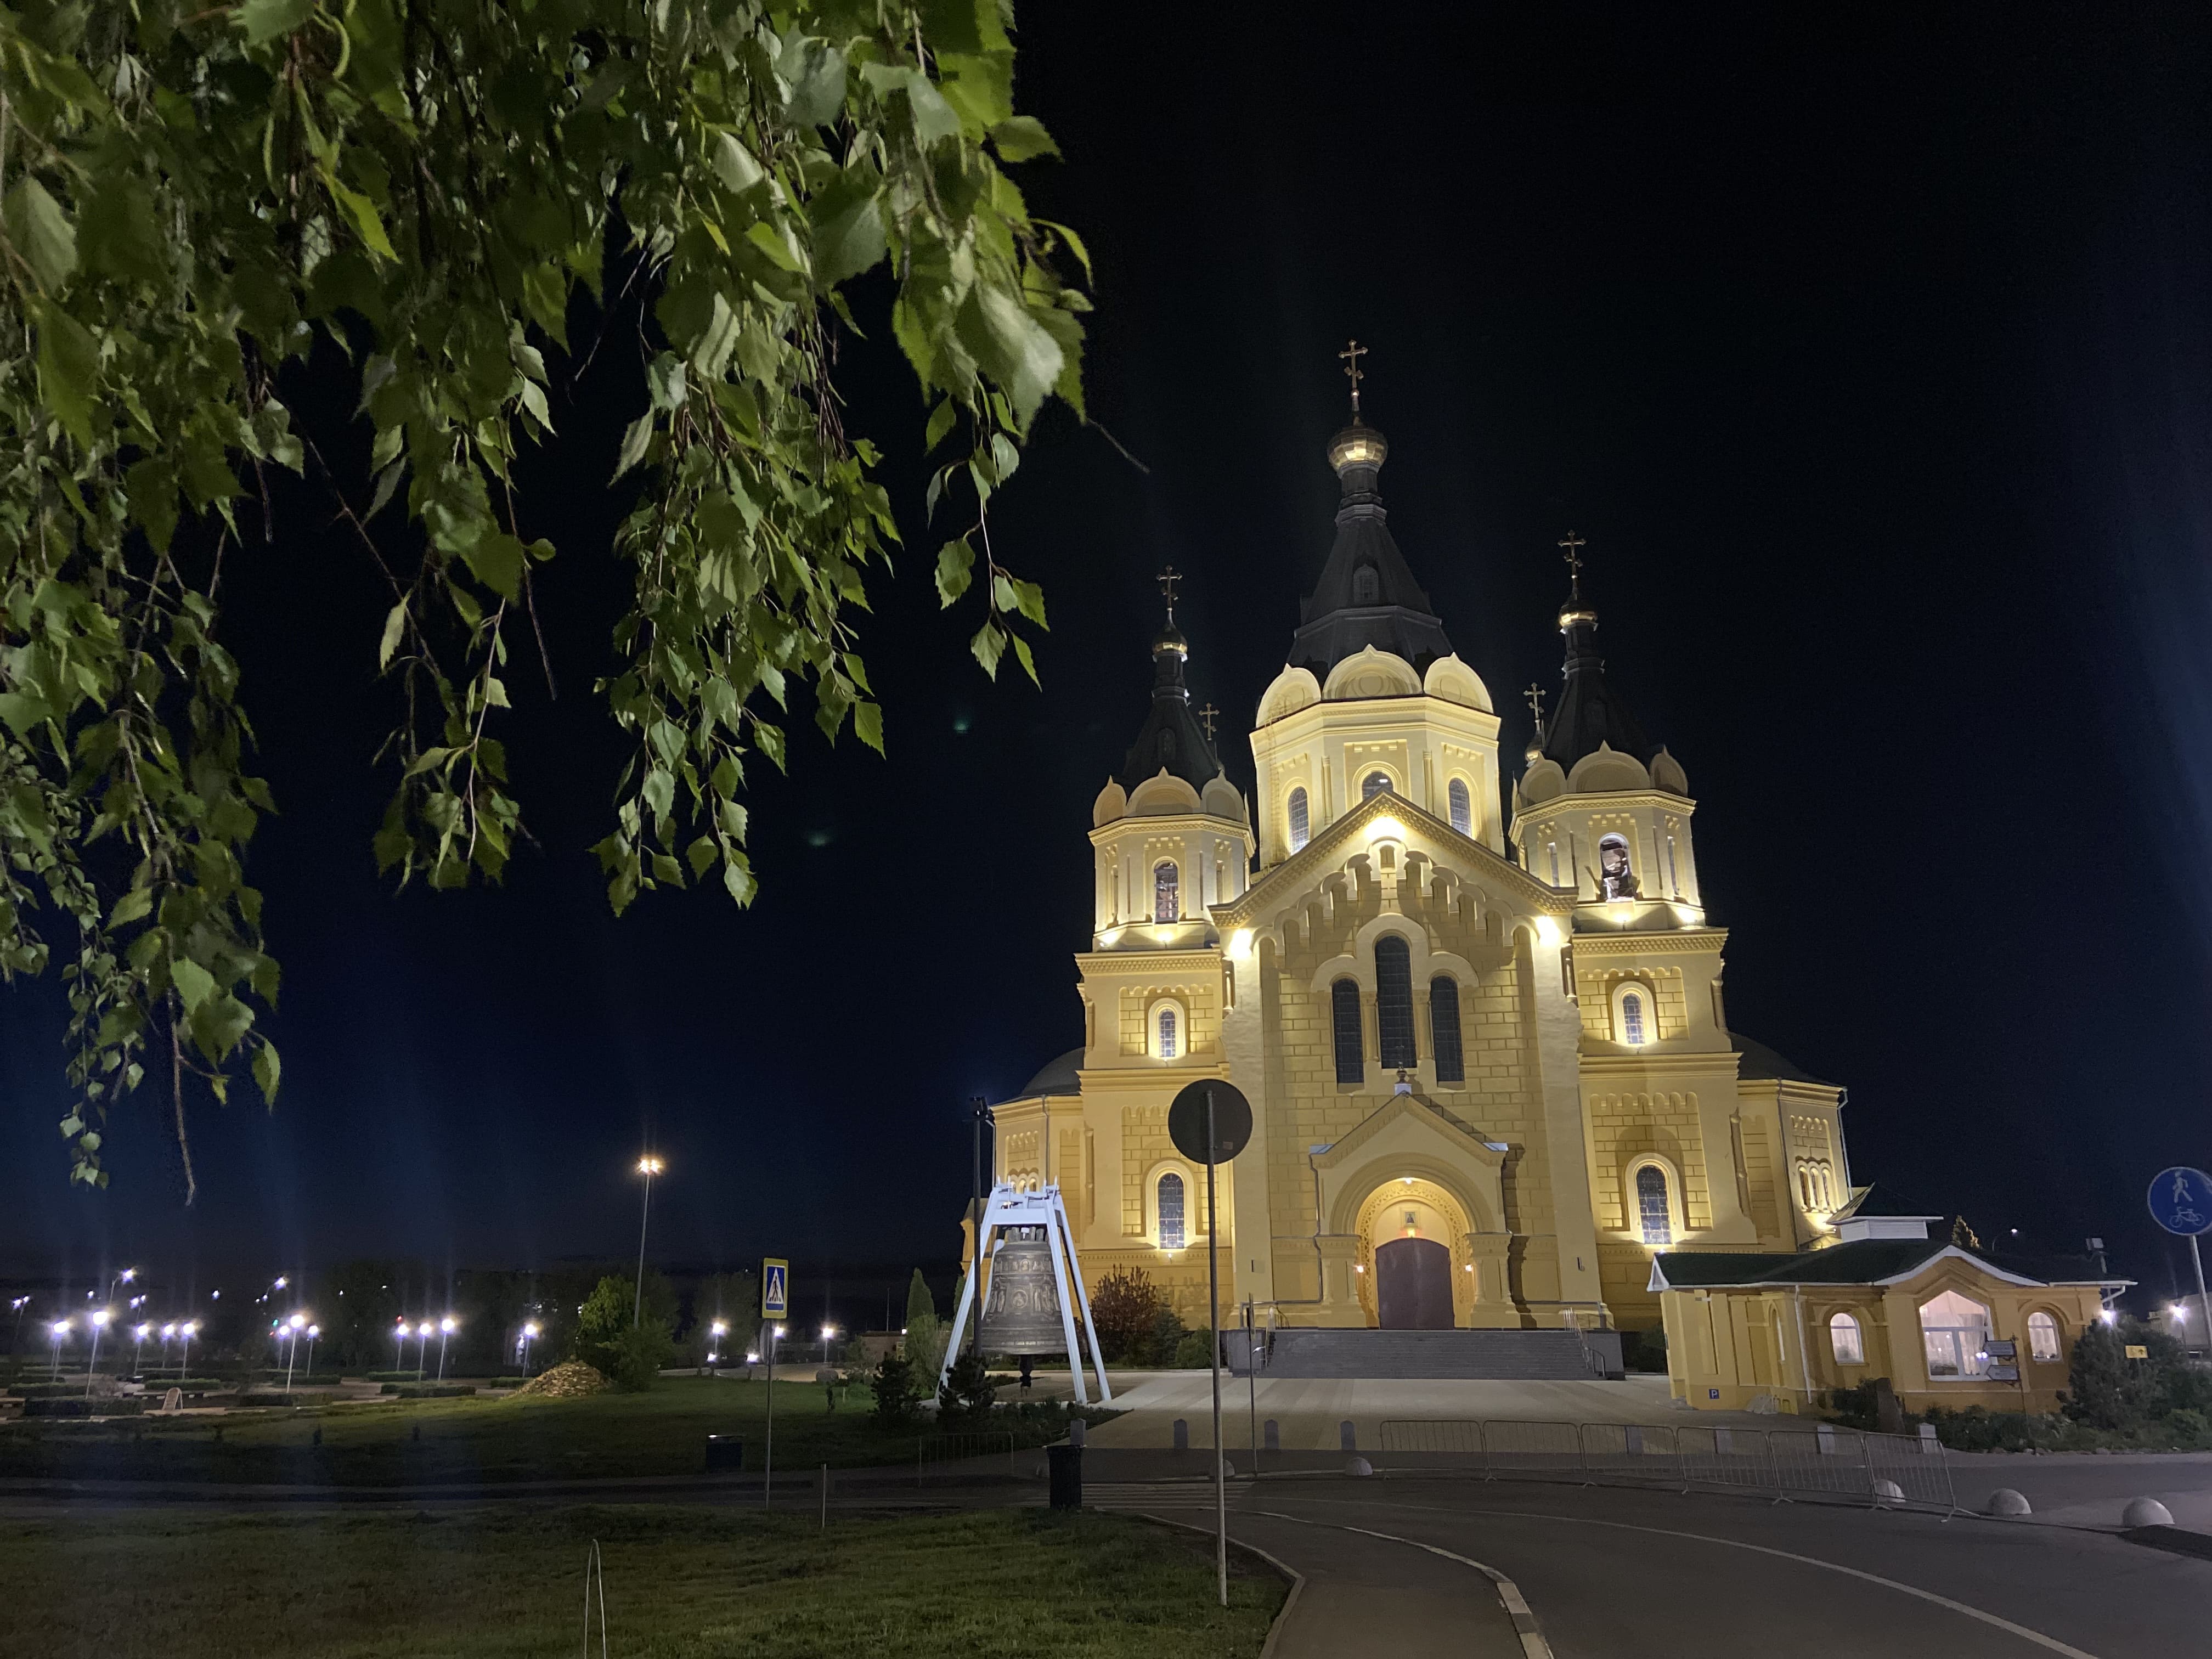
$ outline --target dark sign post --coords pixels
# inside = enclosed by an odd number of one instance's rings
[[[2208,1303],[2198,1237],[2212,1229],[2212,1176],[2190,1166],[2169,1167],[2153,1180],[2147,1196],[2150,1212],[2162,1229],[2189,1238],[2199,1295],[2198,1318],[2212,1323],[2212,1303]]]
[[[1203,1079],[1185,1086],[1171,1103],[1168,1122],[1170,1139],[1180,1152],[1206,1167],[1212,1426],[1217,1488],[1217,1574],[1220,1606],[1226,1607],[1225,1468],[1222,1437],[1215,1165],[1241,1152],[1249,1138],[1253,1119],[1249,1101],[1232,1084]]]
[[[763,1264],[763,1316],[767,1327],[768,1377],[763,1493],[763,1507],[772,1506],[773,1453],[773,1393],[777,1344],[783,1329],[779,1322],[787,1315],[789,1302],[789,1265],[786,1259],[765,1258]]]

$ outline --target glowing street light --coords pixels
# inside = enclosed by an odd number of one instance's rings
[[[525,1375],[529,1376],[529,1352],[531,1346],[541,1334],[541,1327],[535,1322],[526,1322],[521,1328],[518,1339],[518,1356]]]
[[[410,1334],[410,1328],[406,1321],[403,1317],[396,1323],[393,1334],[395,1340],[395,1370],[404,1370],[404,1345]]]
[[[315,1342],[319,1335],[319,1325],[310,1323],[306,1331],[308,1346],[307,1379],[311,1381],[314,1346]]]
[[[179,1363],[179,1376],[180,1382],[186,1375],[190,1342],[201,1328],[200,1322],[194,1320],[183,1322],[177,1328],[182,1344]]]
[[[53,1322],[50,1327],[50,1334],[53,1350],[53,1359],[51,1380],[58,1380],[58,1360],[62,1346],[71,1328],[71,1322],[65,1318]]]
[[[830,1341],[836,1334],[837,1328],[832,1324],[825,1323],[821,1328],[820,1335],[823,1345],[823,1364],[826,1369],[829,1364]]]
[[[428,1337],[433,1334],[433,1327],[427,1320],[420,1323],[416,1334],[419,1340],[417,1376],[418,1383],[422,1379],[426,1361]]]
[[[10,1352],[11,1356],[19,1350],[21,1328],[26,1311],[32,1299],[29,1295],[12,1298],[9,1304],[11,1310],[16,1315],[15,1332],[11,1340]]]
[[[641,1292],[652,1183],[654,1178],[664,1172],[665,1164],[659,1157],[648,1154],[641,1158],[636,1166],[637,1171],[645,1177],[635,1296],[634,1303],[634,1329],[641,1323]]]
[[[133,1328],[134,1345],[133,1374],[138,1374],[142,1369],[143,1348],[154,1329],[150,1322],[141,1322]]]
[[[287,1370],[286,1390],[289,1395],[292,1386],[294,1364],[296,1358],[299,1342],[307,1328],[308,1320],[305,1313],[294,1313],[280,1329],[280,1338],[287,1343]]]
[[[94,1311],[89,1316],[89,1322],[92,1332],[92,1344],[88,1363],[86,1398],[90,1396],[96,1364],[100,1335],[112,1317],[111,1311],[103,1308]]]
[[[713,1346],[714,1351],[707,1355],[708,1364],[718,1364],[721,1358],[720,1350],[722,1340],[728,1334],[729,1327],[726,1321],[717,1319],[711,1322],[710,1334],[714,1340]]]
[[[441,1334],[441,1365],[437,1381],[442,1382],[446,1370],[447,1346],[452,1334],[458,1328],[458,1322],[450,1315],[441,1320],[439,1328]]]

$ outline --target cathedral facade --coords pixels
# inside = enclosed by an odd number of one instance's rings
[[[1228,1079],[1255,1108],[1251,1141],[1217,1176],[1222,1300],[1278,1327],[1655,1328],[1662,1322],[1654,1258],[1668,1251],[1795,1252],[1826,1243],[1853,1194],[1838,1118],[1844,1094],[1729,1030],[1723,988],[1727,935],[1704,908],[1685,769],[1648,738],[1607,679],[1577,573],[1559,617],[1565,658],[1554,707],[1506,781],[1496,706],[1482,675],[1459,657],[1389,531],[1378,487],[1388,445],[1355,414],[1328,452],[1342,488],[1333,547],[1279,674],[1260,697],[1250,740],[1257,786],[1249,799],[1228,780],[1183,684],[1188,644],[1172,618],[1155,639],[1150,714],[1093,805],[1094,933],[1077,958],[1085,1039],[994,1109],[997,1178],[1062,1188],[1090,1284],[1115,1267],[1140,1267],[1194,1325],[1206,1322],[1206,1173],[1178,1155],[1166,1132],[1169,1102],[1194,1079]]]

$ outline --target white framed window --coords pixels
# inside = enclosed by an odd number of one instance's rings
[[[1158,1176],[1156,1191],[1157,1238],[1161,1249],[1179,1250],[1185,1247],[1188,1238],[1186,1221],[1186,1188],[1182,1175],[1172,1170]]]
[[[1449,817],[1452,829],[1463,836],[1472,836],[1472,810],[1471,795],[1468,784],[1463,779],[1454,777],[1449,783],[1447,793]]]
[[[1180,1031],[1177,1011],[1172,1005],[1160,1008],[1156,1016],[1156,1040],[1158,1057],[1174,1060],[1179,1053]]]
[[[2061,1358],[2060,1335],[2057,1320],[2049,1312],[2039,1310],[2030,1314],[2027,1322],[2030,1356],[2032,1361],[2054,1362]]]
[[[1635,1224],[1641,1241],[1648,1246],[1666,1246],[1674,1243],[1675,1234],[1674,1202],[1669,1171],[1656,1162],[1647,1161],[1636,1167],[1632,1173],[1631,1188],[1635,1206]]]
[[[1919,1315],[1928,1372],[1931,1382],[1973,1380],[1985,1375],[1989,1361],[1986,1348],[1990,1322],[1989,1309],[1955,1291],[1944,1291],[1920,1306]]]
[[[1152,1002],[1146,1012],[1145,1037],[1146,1052],[1154,1059],[1170,1060],[1188,1057],[1191,1045],[1188,1010],[1175,998],[1162,998]]]
[[[1615,984],[1612,994],[1613,1040],[1626,1046],[1641,1048],[1657,1041],[1656,1001],[1650,987],[1642,981],[1630,980]]]
[[[1171,860],[1162,860],[1154,868],[1154,923],[1173,923],[1181,920],[1179,867]]]
[[[1310,811],[1308,793],[1303,787],[1295,787],[1290,791],[1286,802],[1287,832],[1289,851],[1294,854],[1303,849],[1310,840]]]
[[[1838,1312],[1829,1320],[1829,1332],[1832,1354],[1838,1365],[1859,1365],[1864,1364],[1864,1351],[1862,1328],[1856,1316],[1845,1312]]]

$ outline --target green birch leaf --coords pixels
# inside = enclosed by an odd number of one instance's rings
[[[881,706],[870,701],[855,703],[853,712],[854,725],[856,736],[867,746],[880,754],[884,753]]]
[[[1032,117],[1015,116],[991,128],[990,139],[1002,159],[1012,164],[1046,155],[1058,157],[1061,152],[1042,124]]]
[[[314,10],[314,0],[244,0],[235,15],[250,46],[260,46],[279,36],[290,33],[305,25]]]
[[[378,665],[380,671],[388,667],[403,638],[408,611],[407,603],[404,599],[391,607],[384,623],[378,651]]]
[[[941,550],[936,567],[935,580],[941,608],[949,607],[965,593],[971,582],[975,556],[973,548],[963,536],[946,543]]]
[[[1018,635],[1012,635],[1012,643],[1019,664],[1035,685],[1041,689],[1041,681],[1038,677],[1031,650],[1028,641]]]
[[[252,1071],[257,1085],[266,1105],[272,1108],[276,1104],[281,1081],[281,1059],[275,1045],[264,1039],[256,1053],[252,1064]]]
[[[9,243],[29,266],[40,288],[50,294],[60,290],[77,265],[76,230],[58,202],[35,177],[26,175],[7,195],[0,209]]]
[[[26,307],[37,331],[37,361],[41,402],[82,447],[90,448],[93,440],[94,395],[99,376],[99,349],[89,331],[56,303],[41,296],[30,296]]]
[[[171,963],[170,978],[181,997],[188,1014],[195,1013],[216,990],[213,976],[203,967],[191,960],[180,958]]]
[[[998,667],[1008,641],[1005,629],[988,622],[971,639],[971,653],[989,677],[995,680]]]

